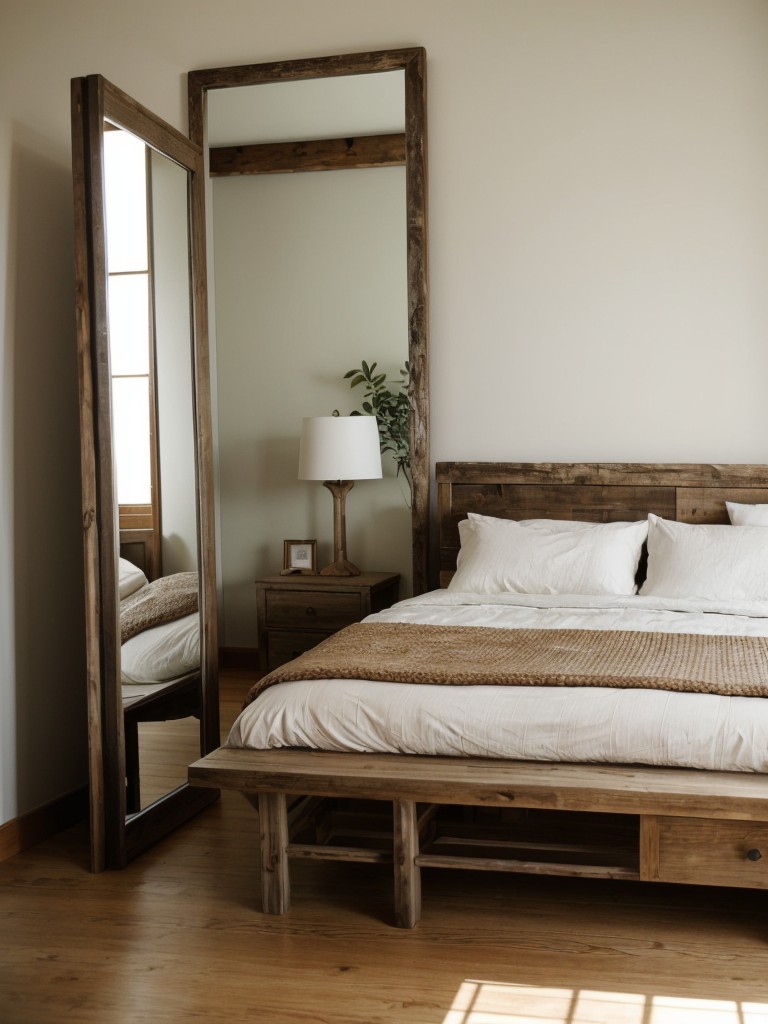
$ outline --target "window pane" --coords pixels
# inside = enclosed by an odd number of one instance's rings
[[[147,378],[117,378],[112,381],[113,405],[113,434],[116,468],[117,496],[118,504],[149,504],[151,500],[150,428],[149,409],[149,383]]]
[[[108,314],[110,345],[111,371],[113,375],[136,374],[147,374],[149,370],[149,340],[148,275],[143,273],[109,277]]]
[[[107,130],[104,134],[105,190],[108,272],[113,273],[126,271],[147,270],[148,264],[145,144],[140,140],[124,130]]]

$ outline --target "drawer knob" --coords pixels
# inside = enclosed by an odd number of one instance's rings
[[[307,606],[305,610],[305,614],[308,616],[315,616],[316,614],[316,609],[312,606]]]
[[[756,848],[747,851],[746,856],[747,859],[753,862],[759,861],[761,859],[762,855],[760,850]]]

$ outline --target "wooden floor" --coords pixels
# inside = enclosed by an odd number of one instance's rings
[[[424,918],[413,932],[392,927],[390,870],[373,866],[299,862],[292,866],[293,909],[284,917],[265,917],[258,912],[256,814],[241,796],[226,793],[221,801],[123,871],[90,875],[85,824],[0,865],[0,1022],[14,1024],[210,1021],[231,1024],[327,1024],[524,1024],[768,1024],[768,894],[626,883],[424,871]],[[223,682],[226,722],[248,678],[230,673]]]

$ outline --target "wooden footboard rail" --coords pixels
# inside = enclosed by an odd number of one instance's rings
[[[192,785],[241,791],[259,807],[262,910],[276,915],[287,912],[290,902],[289,857],[303,857],[378,862],[391,860],[394,866],[394,907],[397,926],[412,928],[421,916],[421,867],[441,867],[630,879],[768,889],[768,776],[663,768],[524,762],[396,755],[337,754],[296,750],[251,750],[220,748],[189,767],[189,780]],[[436,808],[507,808],[525,815],[554,811],[559,823],[574,814],[595,824],[589,835],[601,835],[601,825],[618,815],[617,841],[606,850],[596,841],[558,841],[522,836],[486,839],[460,830],[449,837],[436,836]],[[391,802],[392,826],[389,850],[330,845],[315,847],[291,841],[324,797]],[[288,795],[305,797],[288,811]]]

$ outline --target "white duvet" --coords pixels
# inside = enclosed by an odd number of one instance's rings
[[[444,686],[346,680],[284,682],[267,689],[234,723],[227,745],[235,747],[304,747],[336,751],[381,752],[587,762],[639,763],[720,770],[768,772],[768,699],[615,688],[499,686]],[[485,596],[438,591],[402,602],[365,620],[524,628],[610,629],[768,636],[768,603],[723,606],[710,602],[637,597],[536,597],[508,594]]]
[[[121,648],[121,680],[123,684],[136,684],[143,685],[159,682],[166,682],[197,670],[200,664],[199,614],[195,612],[180,619],[145,630],[124,643]]]

